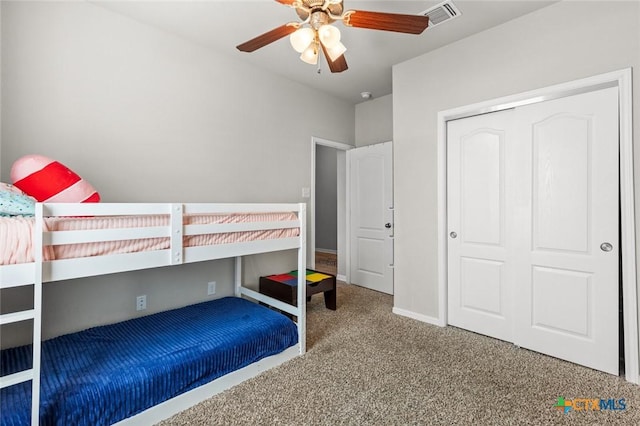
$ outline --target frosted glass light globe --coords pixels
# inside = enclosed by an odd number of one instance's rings
[[[294,50],[300,53],[304,52],[307,47],[311,44],[315,37],[314,30],[308,27],[304,27],[298,29],[290,35],[290,42]]]
[[[309,64],[313,65],[317,64],[318,56],[318,52],[314,42],[308,46],[308,48],[303,51],[300,57],[301,60]]]
[[[339,29],[332,25],[326,24],[321,26],[318,30],[318,34],[321,42],[327,48],[333,48],[336,44],[340,42],[341,36]]]

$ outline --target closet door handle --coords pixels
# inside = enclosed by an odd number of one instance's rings
[[[605,242],[601,244],[600,247],[602,251],[608,252],[612,251],[613,247],[610,243],[606,242]]]
[[[449,234],[452,239],[458,238],[457,237],[457,233],[452,231],[453,232],[449,232],[451,233]]]
[[[391,223],[387,223],[383,226],[385,226],[385,228],[390,229],[391,227]]]

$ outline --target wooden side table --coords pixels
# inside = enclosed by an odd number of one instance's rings
[[[297,307],[297,271],[292,271],[285,274],[279,274],[262,277],[259,280],[259,291],[261,293]],[[336,310],[336,298],[337,294],[336,287],[336,276],[308,269],[306,272],[306,283],[307,285],[306,292],[308,302],[313,294],[324,293],[325,305],[327,309]]]

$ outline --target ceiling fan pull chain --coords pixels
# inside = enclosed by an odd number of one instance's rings
[[[322,71],[321,66],[321,62],[322,61],[318,60],[317,65],[317,74],[321,74]],[[318,48],[318,59],[320,59],[320,56],[324,53],[323,50],[324,49]],[[319,45],[318,47],[320,47]]]

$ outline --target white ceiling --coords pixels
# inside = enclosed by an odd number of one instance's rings
[[[341,73],[332,74],[323,62],[320,68],[301,62],[286,37],[252,53],[239,52],[235,46],[285,23],[299,20],[294,10],[273,0],[234,1],[229,0],[89,0],[94,3],[118,13],[169,32],[255,66],[328,93],[355,104],[364,101],[359,94],[364,91],[371,92],[374,98],[390,94],[392,90],[392,65],[399,63],[549,5],[557,1],[519,0],[452,0],[462,16],[426,30],[420,36],[381,31],[346,27],[340,23],[336,24],[342,32],[342,41],[348,49],[345,55],[349,69]],[[354,9],[397,13],[418,14],[441,2],[441,0],[427,1],[344,0],[345,10]]]

